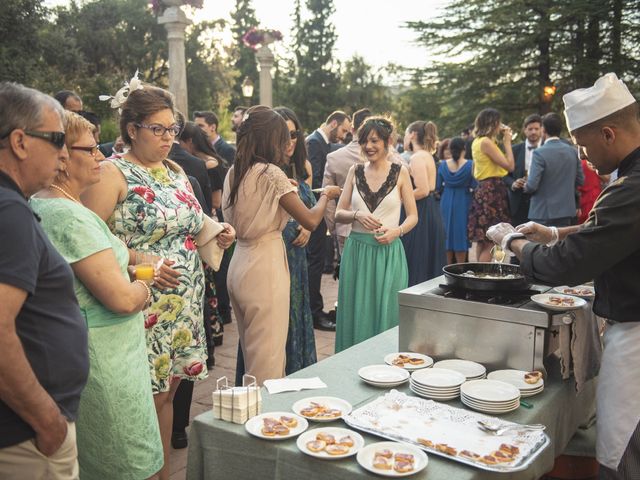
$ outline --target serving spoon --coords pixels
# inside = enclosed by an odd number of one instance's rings
[[[477,421],[477,422],[480,429],[487,432],[498,436],[503,434],[508,431],[513,430],[537,430],[541,431],[545,430],[546,426],[541,424],[520,425],[518,424],[501,426],[480,420]]]

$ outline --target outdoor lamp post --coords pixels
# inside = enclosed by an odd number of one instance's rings
[[[246,106],[250,106],[251,99],[253,95],[254,87],[254,85],[251,79],[247,76],[246,76],[243,81],[241,85],[242,94],[246,101],[248,105]]]

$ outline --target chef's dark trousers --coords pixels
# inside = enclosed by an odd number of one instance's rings
[[[322,277],[326,255],[326,238],[327,228],[324,218],[315,230],[311,233],[307,248],[308,275],[310,304],[311,311],[314,318],[322,316],[324,304],[320,290]]]
[[[175,432],[179,432],[184,431],[189,424],[190,410],[193,393],[194,383],[193,381],[182,379],[179,385],[173,400],[174,415],[173,416],[173,426],[172,430]]]
[[[600,464],[599,480],[640,480],[640,422],[632,435],[618,467],[617,472]]]

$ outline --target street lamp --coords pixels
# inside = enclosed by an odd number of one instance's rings
[[[251,99],[253,94],[254,89],[254,85],[251,79],[247,76],[246,76],[243,81],[241,85],[242,94],[244,98],[245,98],[248,103]]]
[[[556,86],[554,85],[548,85],[543,88],[543,96],[545,101],[550,103],[552,99],[556,92]]]

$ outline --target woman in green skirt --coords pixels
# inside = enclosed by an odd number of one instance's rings
[[[62,163],[60,172],[51,186],[37,193],[31,200],[32,209],[42,218],[42,226],[51,241],[71,266],[75,275],[75,291],[80,307],[89,327],[90,372],[88,381],[82,394],[76,426],[80,477],[84,480],[139,480],[151,477],[163,467],[163,453],[159,427],[150,386],[151,380],[148,364],[142,311],[151,299],[151,288],[141,280],[131,281],[128,274],[130,253],[125,244],[111,233],[106,224],[80,202],[80,194],[90,185],[100,181],[99,161],[102,157],[93,136],[94,126],[75,113],[65,112],[66,146],[70,154]]]
[[[339,352],[378,334],[398,324],[398,291],[407,287],[408,273],[405,253],[399,238],[413,228],[418,220],[415,200],[409,172],[405,167],[389,160],[389,153],[394,137],[394,125],[384,117],[369,117],[356,133],[366,164],[355,165],[350,169],[336,212],[336,222],[354,224],[345,245],[341,260],[337,310],[335,351]],[[405,209],[406,217],[403,223],[399,225],[401,206]]]

